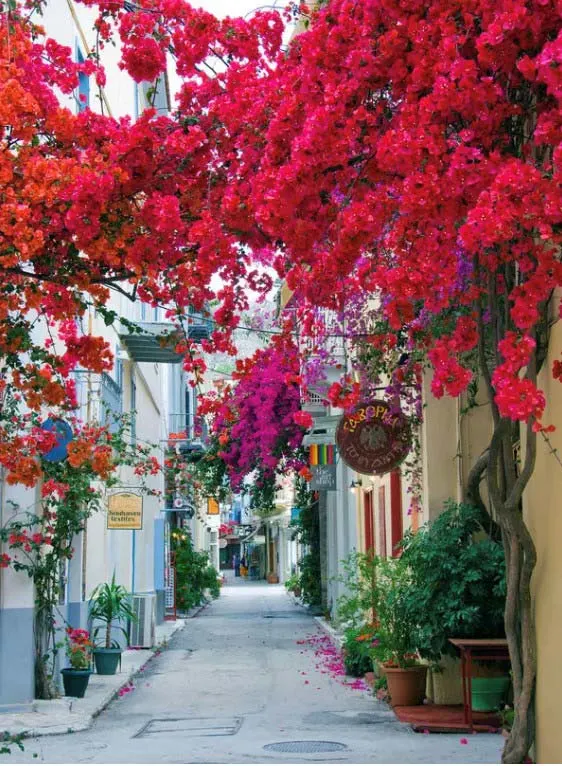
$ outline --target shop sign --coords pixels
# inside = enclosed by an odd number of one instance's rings
[[[334,464],[329,464],[325,465],[313,465],[309,467],[312,474],[312,478],[310,481],[310,489],[314,491],[319,491],[323,490],[332,491],[337,489],[337,481],[336,472],[337,466]]]
[[[209,497],[207,500],[207,515],[220,515],[220,510],[219,505],[215,498]]]
[[[107,529],[141,530],[143,526],[143,499],[141,495],[130,493],[115,493],[109,497],[108,503],[107,524]]]
[[[411,448],[411,435],[409,423],[403,413],[394,411],[389,404],[381,399],[360,404],[351,412],[341,418],[336,431],[336,441],[341,457],[346,464],[357,472],[368,475],[380,475],[390,472],[404,460]]]

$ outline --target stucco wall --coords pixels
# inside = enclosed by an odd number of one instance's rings
[[[562,743],[560,737],[562,726],[562,708],[560,704],[560,690],[562,686],[562,663],[560,657],[560,650],[562,643],[562,557],[560,553],[560,541],[562,537],[562,467],[540,435],[537,441],[537,456],[535,472],[525,494],[524,502],[527,522],[531,530],[537,550],[538,561],[533,581],[535,608],[538,668],[536,702],[537,716],[537,762],[548,763],[558,763],[562,761]],[[554,424],[558,430],[548,436],[552,445],[562,456],[562,385],[551,377],[552,361],[559,357],[562,346],[562,329],[559,322],[552,329],[550,344],[550,355],[545,363],[539,379],[539,384],[546,394],[548,405],[543,420],[545,424]]]

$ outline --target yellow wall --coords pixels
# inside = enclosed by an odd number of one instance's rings
[[[535,605],[538,668],[536,706],[537,710],[537,763],[558,763],[562,761],[562,742],[560,738],[562,727],[562,706],[560,702],[560,691],[562,687],[562,557],[559,544],[562,539],[562,468],[540,435],[537,442],[537,458],[535,472],[524,496],[526,519],[536,544],[538,560],[533,582]],[[549,436],[551,444],[562,455],[562,384],[551,377],[552,360],[560,357],[562,349],[562,328],[558,322],[552,329],[550,344],[550,355],[541,372],[539,383],[547,398],[548,406],[543,419],[544,424],[554,424],[558,430]]]
[[[425,521],[435,518],[442,510],[444,501],[450,498],[458,499],[459,491],[459,470],[457,458],[458,444],[458,403],[449,397],[437,399],[432,395],[430,387],[430,376],[425,376],[423,386],[424,411],[421,435],[421,454],[423,469],[423,516]]]

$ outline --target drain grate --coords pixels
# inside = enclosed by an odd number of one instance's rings
[[[332,752],[347,750],[347,746],[343,743],[327,741],[291,741],[287,742],[278,742],[265,745],[263,749],[276,752],[297,753],[309,753]]]
[[[141,738],[149,736],[180,734],[205,737],[220,736],[231,736],[237,733],[243,721],[241,717],[223,719],[219,718],[168,718],[152,719],[135,734],[132,738]]]

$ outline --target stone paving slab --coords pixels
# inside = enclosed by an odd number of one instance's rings
[[[118,693],[122,687],[128,685],[143,666],[153,658],[158,648],[165,644],[174,633],[184,627],[186,620],[181,619],[156,626],[156,643],[152,649],[126,650],[122,656],[121,670],[110,676],[91,675],[85,697],[81,699],[68,697],[51,700],[35,700],[32,705],[32,710],[28,712],[10,713],[0,715],[0,731],[6,731],[13,735],[25,735],[29,737],[46,735],[63,734],[85,730],[91,727],[94,719]]]

